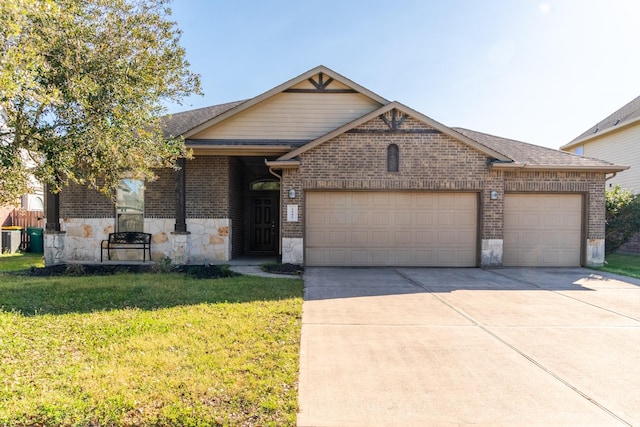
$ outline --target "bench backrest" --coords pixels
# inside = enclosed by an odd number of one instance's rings
[[[137,232],[117,232],[115,233],[109,233],[108,239],[109,243],[118,244],[150,244],[151,234],[147,233]]]

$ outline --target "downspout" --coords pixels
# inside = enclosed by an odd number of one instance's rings
[[[607,177],[605,173],[605,183],[609,180],[616,177],[617,173],[618,172],[613,172],[612,175]],[[606,190],[606,183],[605,185],[605,192]],[[612,185],[610,184],[609,184],[610,186]]]
[[[282,255],[282,207],[283,203],[282,188],[282,177],[273,171],[271,167],[268,168],[269,173],[278,178],[281,185],[279,195],[279,210],[280,214],[278,242],[278,252],[281,257]],[[267,161],[265,158],[265,162]]]

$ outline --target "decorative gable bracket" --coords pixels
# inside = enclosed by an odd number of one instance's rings
[[[357,93],[357,91],[353,89],[332,89],[328,88],[331,83],[334,82],[334,79],[330,77],[325,81],[325,74],[321,72],[317,75],[317,80],[312,77],[306,79],[313,85],[315,89],[295,88],[291,88],[284,90],[284,92],[293,93]]]
[[[403,114],[398,118],[399,112],[395,107],[390,112],[383,114],[379,116],[381,120],[385,122],[385,123],[389,128],[392,132],[400,130],[400,128],[405,120],[409,117],[407,114]],[[388,119],[387,115],[391,116]]]

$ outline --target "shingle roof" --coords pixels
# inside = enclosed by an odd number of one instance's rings
[[[163,122],[163,133],[165,137],[179,136],[201,124],[247,101],[243,100],[223,104],[210,106],[178,113],[168,115],[161,118]]]
[[[531,144],[461,128],[451,128],[454,130],[466,136],[491,149],[500,153],[513,160],[514,166],[539,167],[552,167],[576,169],[584,167],[585,169],[600,168],[616,170],[620,170],[625,168],[609,162]]]
[[[581,169],[604,169],[614,171],[623,170],[627,168],[609,162],[518,141],[462,128],[449,128],[454,131],[488,149],[514,161],[509,166],[518,167],[527,167]],[[247,101],[237,101],[164,116],[164,132],[166,137],[180,135],[216,117]],[[210,140],[201,142],[210,145],[242,145],[244,141],[224,141]],[[309,141],[286,141],[293,148],[303,145]],[[251,140],[251,144],[256,145],[256,141]],[[390,103],[390,107],[396,103]],[[503,165],[507,164],[502,160]]]
[[[575,142],[589,137],[590,136],[599,134],[608,129],[614,128],[616,126],[623,125],[628,122],[640,119],[640,95],[625,105],[593,126],[571,141],[567,146]]]

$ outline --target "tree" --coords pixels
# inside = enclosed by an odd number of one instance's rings
[[[124,175],[140,179],[154,179],[153,168],[174,166],[177,158],[188,155],[182,139],[162,136],[160,117],[166,112],[165,104],[170,101],[180,103],[184,97],[200,92],[199,76],[189,71],[184,49],[179,44],[181,32],[169,18],[171,13],[166,0],[15,0],[0,2],[0,109],[6,117],[4,129],[0,127],[0,203],[13,200],[26,186],[27,169],[25,155],[37,164],[29,172],[56,193],[71,182],[87,185],[109,195]]]
[[[605,192],[606,200],[606,224],[605,245],[606,253],[609,254],[615,251],[631,237],[636,233],[640,231],[640,195],[635,195],[630,191],[615,184],[614,188]]]

